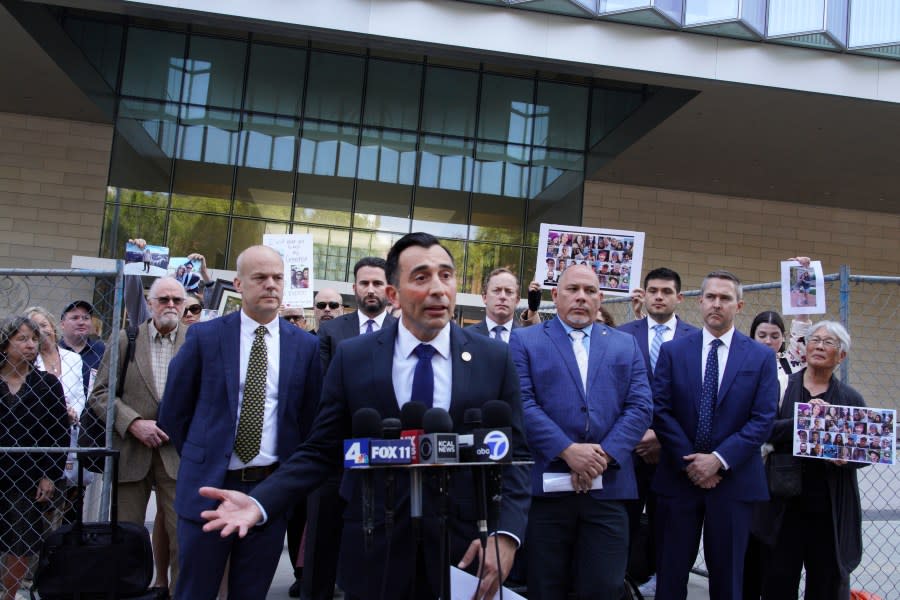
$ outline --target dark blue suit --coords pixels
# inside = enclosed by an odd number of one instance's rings
[[[392,384],[393,355],[398,325],[392,322],[376,333],[347,340],[340,344],[325,377],[321,407],[310,438],[275,474],[255,488],[252,494],[270,515],[282,513],[290,506],[291,498],[314,489],[330,473],[340,468],[343,440],[351,436],[351,417],[362,407],[373,407],[385,418],[401,415]],[[387,487],[383,473],[374,473],[375,531],[371,554],[365,551],[361,520],[362,475],[357,472],[344,472],[340,493],[347,502],[341,546],[339,583],[346,592],[360,598],[407,598],[415,575],[413,567],[415,545],[410,524],[408,473],[399,471],[395,483],[395,522],[389,542],[384,525],[385,492]],[[506,345],[462,329],[451,322],[452,387],[450,413],[457,432],[465,432],[464,415],[466,409],[479,407],[488,400],[508,401],[512,409],[513,446],[515,459],[529,459],[523,431],[518,379]],[[454,565],[476,535],[474,493],[470,473],[454,469],[450,485],[450,560]],[[504,474],[502,507],[498,528],[523,539],[530,497],[528,493],[528,468],[508,466]],[[437,493],[427,475],[423,492],[425,568],[433,593],[420,593],[416,600],[437,594],[439,570],[438,560]]]
[[[638,500],[628,502],[630,542],[629,574],[633,577],[642,579],[655,572],[655,550],[652,531],[655,521],[656,500],[650,489],[657,465],[646,462],[634,452],[632,456],[638,489]],[[639,348],[645,359],[646,368],[652,388],[653,377],[648,340],[649,325],[647,317],[622,324],[618,329],[634,336]],[[641,532],[640,523],[645,507],[650,530],[648,544],[634,544]],[[698,330],[697,328],[678,318],[676,322],[673,340]]]
[[[219,502],[201,497],[198,491],[201,486],[225,487],[249,492],[253,484],[236,487],[225,481],[234,443],[239,396],[240,311],[220,318],[191,326],[183,346],[170,363],[164,399],[160,406],[158,422],[182,458],[177,480],[175,508],[179,516],[178,535],[182,569],[176,592],[179,598],[198,600],[215,597],[230,551],[231,559],[229,596],[237,598],[264,597],[275,571],[282,548],[286,520],[281,515],[239,542],[235,535],[224,540],[216,533],[201,533],[201,511],[215,508]],[[277,415],[277,454],[283,462],[308,435],[319,399],[321,378],[317,341],[314,337],[279,318],[280,352]]]
[[[638,496],[632,464],[632,450],[649,426],[652,416],[652,403],[644,361],[634,338],[602,324],[593,324],[591,328],[586,397],[570,339],[560,320],[556,318],[538,325],[515,330],[509,343],[520,378],[527,436],[535,461],[532,473],[532,492],[534,496],[528,541],[529,571],[529,590],[537,598],[566,597],[571,565],[576,563],[576,594],[580,597],[616,597],[620,594],[627,556],[627,518],[623,501]],[[543,491],[543,473],[548,472],[569,472],[568,466],[558,455],[573,443],[596,443],[619,464],[603,473],[603,488],[582,496],[573,492],[548,494]],[[596,560],[604,564],[601,570],[588,565]],[[594,529],[605,532],[606,537],[593,534]]]
[[[340,472],[336,471],[323,485],[308,496],[307,513],[302,519],[297,512],[289,523],[289,547],[294,542],[299,550],[299,531],[306,523],[306,539],[303,564],[302,595],[308,600],[320,600],[329,599],[333,596],[345,504],[338,492]],[[358,310],[321,323],[318,330],[319,346],[323,373],[325,373],[341,342],[359,336],[361,324]],[[382,327],[396,321],[391,314],[385,314]]]
[[[710,490],[703,490],[691,482],[685,472],[687,464],[682,457],[694,453],[702,379],[703,332],[699,330],[662,345],[653,384],[655,411],[653,427],[662,445],[662,454],[652,488],[658,494],[657,533],[657,599],[685,598],[689,571],[695,559],[703,525],[706,563],[710,572],[710,598],[716,599],[741,598],[743,562],[748,537],[752,502],[769,499],[760,448],[768,438],[775,414],[779,393],[775,362],[769,349],[735,330],[717,397],[712,430],[712,447],[729,465],[718,485]]]

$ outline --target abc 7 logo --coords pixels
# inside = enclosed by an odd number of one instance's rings
[[[505,433],[501,431],[495,430],[488,433],[484,438],[484,445],[490,450],[488,457],[491,460],[495,461],[503,459],[509,451],[510,445],[509,441]]]

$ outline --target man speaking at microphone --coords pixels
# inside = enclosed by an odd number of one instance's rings
[[[402,318],[373,334],[346,340],[337,349],[324,382],[322,399],[311,437],[276,472],[252,491],[252,498],[236,491],[202,488],[200,494],[222,501],[216,510],[205,512],[206,530],[245,535],[251,528],[287,510],[296,496],[315,488],[331,471],[341,466],[343,440],[351,437],[351,417],[361,408],[371,407],[387,418],[400,417],[401,407],[411,400],[449,411],[457,431],[462,431],[465,411],[497,399],[510,405],[514,460],[529,459],[523,430],[518,378],[506,345],[460,328],[452,321],[456,297],[456,272],[452,255],[431,234],[411,233],[398,240],[387,255],[388,300],[401,307]],[[347,600],[412,598],[418,600],[437,597],[440,581],[438,507],[441,500],[430,485],[423,490],[423,545],[418,551],[409,516],[408,472],[397,472],[394,513],[397,518],[389,544],[383,521],[385,490],[379,473],[374,479],[376,515],[374,538],[367,553],[362,524],[362,476],[350,470],[344,474],[340,492],[347,501],[338,579]],[[470,472],[452,473],[449,494],[450,559],[464,567],[484,561],[484,575],[476,598],[491,598],[507,575],[517,548],[524,536],[530,498],[528,467],[508,466],[503,472],[501,512],[483,557],[477,536],[474,486]]]

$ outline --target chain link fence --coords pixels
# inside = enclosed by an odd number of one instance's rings
[[[827,319],[842,322],[850,332],[852,343],[848,356],[839,369],[839,377],[862,394],[868,406],[900,410],[900,372],[897,367],[897,351],[900,346],[900,277],[853,276],[845,266],[840,273],[825,276],[826,314],[809,316],[813,322]],[[900,498],[895,491],[900,488],[900,470],[893,466],[874,465],[858,471],[858,475],[863,513],[863,557],[860,565],[851,575],[851,587],[878,594],[885,599],[900,598],[900,566],[895,558],[900,552]],[[781,288],[780,281],[744,286],[744,306],[735,323],[738,330],[748,334],[753,318],[765,309],[781,312]],[[679,317],[696,326],[702,326],[702,317],[699,306],[699,290],[684,291],[685,299],[678,309]],[[634,318],[628,298],[616,298],[603,303],[619,325]],[[695,566],[695,573],[707,574],[701,547]],[[786,330],[790,331],[790,317],[785,317]]]
[[[120,328],[122,309],[122,266],[116,271],[0,269],[0,365],[3,369],[0,418],[0,548],[4,584],[28,586],[41,544],[49,531],[78,518],[77,507],[80,499],[85,521],[107,520],[112,473],[108,464],[104,474],[85,474],[84,486],[77,485],[78,427],[103,351],[98,343]],[[107,427],[106,446],[111,447],[112,429]],[[109,389],[115,390],[115,381],[111,381]]]

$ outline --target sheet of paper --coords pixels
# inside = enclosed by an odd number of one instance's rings
[[[544,473],[542,484],[544,493],[555,492],[569,492],[574,491],[571,481],[571,473]],[[591,489],[602,489],[602,474],[592,481]]]
[[[478,583],[478,578],[456,567],[452,566],[450,567],[451,600],[471,600],[474,596]],[[524,597],[504,587],[503,590],[503,596],[504,600],[525,600]],[[499,592],[494,595],[494,599],[499,597]]]

